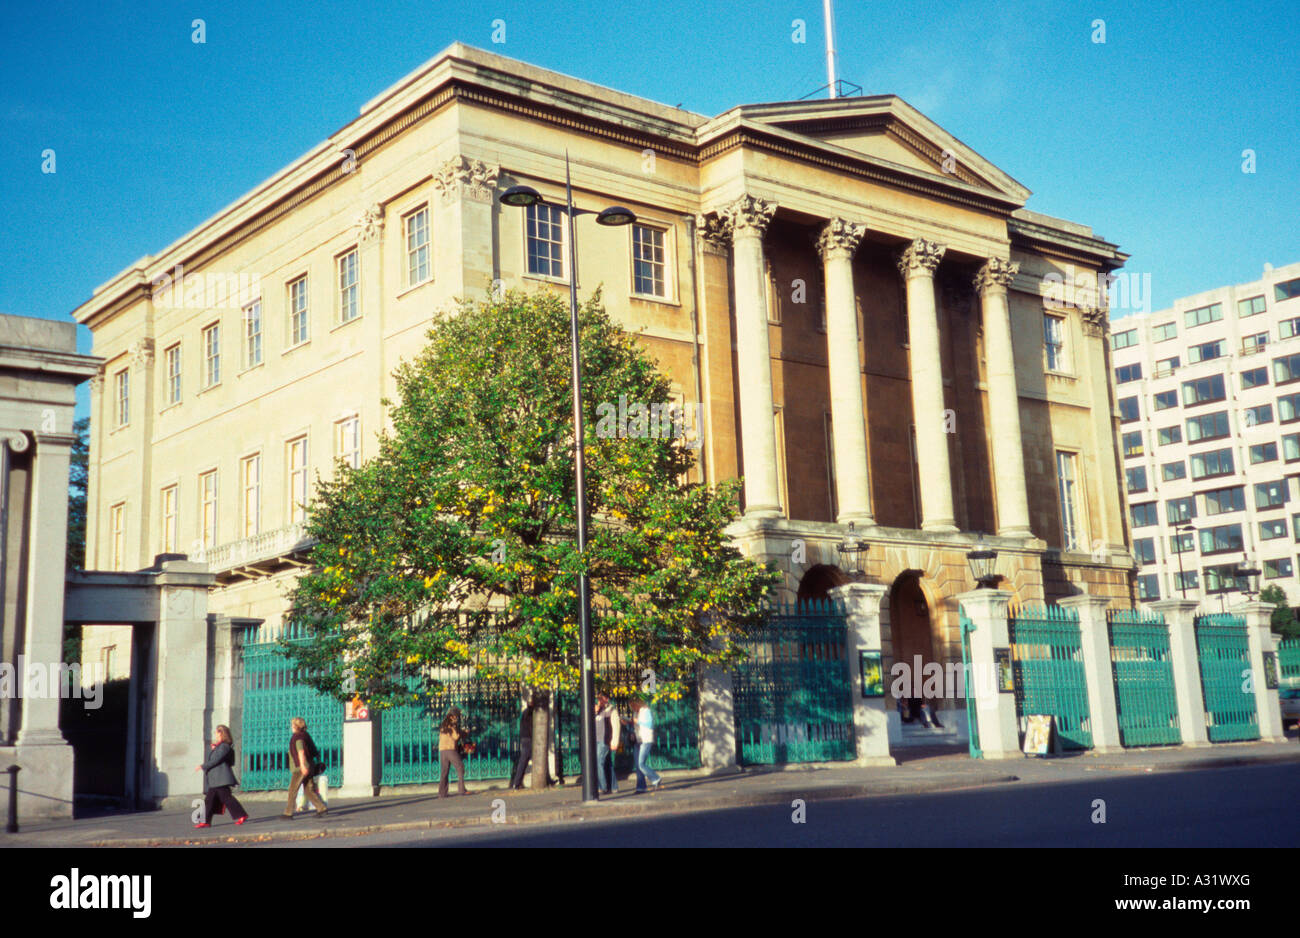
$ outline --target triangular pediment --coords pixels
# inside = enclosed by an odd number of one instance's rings
[[[795,102],[741,107],[740,114],[746,120],[771,126],[878,160],[981,188],[1021,202],[1028,198],[1031,191],[895,95],[880,96]]]

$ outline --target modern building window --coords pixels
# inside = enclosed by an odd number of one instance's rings
[[[407,286],[414,286],[430,279],[430,243],[429,210],[427,205],[405,216],[403,220],[407,259]],[[551,210],[558,214],[559,210]]]
[[[1204,492],[1205,516],[1209,516],[1245,510],[1245,486],[1234,486],[1225,488]]]
[[[221,382],[220,339],[220,323],[214,323],[203,330],[202,336],[203,340],[204,361],[203,384],[204,388],[210,388]]]
[[[338,300],[338,321],[343,324],[354,320],[360,315],[359,300],[359,252],[355,248],[338,257],[337,262],[339,291]]]
[[[182,387],[181,380],[182,368],[181,347],[179,343],[170,347],[166,351],[167,375],[167,401],[168,405],[180,403]]]
[[[1115,369],[1116,381],[1117,384],[1122,384],[1141,379],[1142,375],[1142,370],[1140,362],[1128,365],[1120,366]]]
[[[1122,435],[1122,446],[1124,454],[1124,458],[1130,458],[1141,456],[1144,452],[1144,443],[1142,431],[1133,431]]]
[[[1228,416],[1226,411],[1188,418],[1186,422],[1188,443],[1193,443],[1224,438],[1230,434]]]
[[[1257,510],[1271,509],[1284,506],[1289,500],[1289,486],[1287,480],[1275,480],[1254,484],[1255,506]]]
[[[260,532],[261,482],[261,455],[257,454],[241,460],[241,484],[242,492],[243,536],[250,537]]]
[[[1170,552],[1176,554],[1187,553],[1195,550],[1194,532],[1188,531],[1176,534],[1170,537]]]
[[[1182,442],[1182,434],[1180,426],[1173,426],[1171,427],[1157,429],[1157,445],[1160,446]]]
[[[1240,524],[1233,524],[1202,529],[1198,532],[1200,541],[1200,551],[1202,555],[1240,551],[1242,550],[1242,528]]]
[[[1175,481],[1186,477],[1186,463],[1182,460],[1163,464],[1161,468],[1162,481]]]
[[[244,369],[255,367],[263,362],[262,330],[262,313],[259,299],[243,309],[244,338]]]
[[[1263,574],[1265,579],[1273,579],[1291,577],[1293,570],[1292,561],[1290,557],[1263,561]]]
[[[1153,538],[1141,538],[1133,540],[1134,554],[1135,559],[1141,564],[1150,564],[1155,563],[1156,558],[1155,549],[1155,542]]]
[[[1058,450],[1056,456],[1058,480],[1058,493],[1062,518],[1062,529],[1063,549],[1072,551],[1078,549],[1083,540],[1077,495],[1077,454]]]
[[[1191,478],[1195,480],[1231,474],[1235,471],[1231,448],[1191,455]]]
[[[1245,427],[1250,427],[1257,426],[1273,422],[1273,409],[1271,404],[1264,404],[1246,408],[1243,414],[1243,419]]]
[[[1177,337],[1177,328],[1176,323],[1171,321],[1166,323],[1160,324],[1153,327],[1153,341],[1157,343],[1173,339]]]
[[[1112,350],[1117,350],[1133,346],[1138,343],[1138,329],[1130,329],[1122,332],[1114,333],[1111,338],[1111,346]]]
[[[1268,383],[1268,373],[1267,368],[1262,367],[1241,371],[1241,386],[1243,390],[1261,386],[1266,386]]]
[[[120,503],[110,507],[110,521],[109,526],[111,542],[110,549],[111,570],[120,571],[124,569],[125,559],[125,503]]]
[[[1132,527],[1136,528],[1155,525],[1158,523],[1156,505],[1155,501],[1132,505],[1131,510]]]
[[[299,345],[309,340],[308,285],[307,276],[302,276],[288,285],[291,347]]]
[[[1159,582],[1159,578],[1158,574],[1144,574],[1136,577],[1136,581],[1138,596],[1140,600],[1154,601],[1160,599]]]
[[[1277,398],[1279,422],[1284,424],[1300,420],[1300,392],[1287,395]]]
[[[1188,353],[1189,363],[1193,364],[1222,357],[1224,353],[1224,340],[1217,340],[1188,347]]]
[[[662,229],[634,223],[632,232],[633,244],[633,290],[638,294],[660,297],[666,297],[666,255],[665,248],[666,232]]]
[[[1288,463],[1300,460],[1300,434],[1288,434],[1281,437],[1283,460]]]
[[[1174,589],[1180,592],[1187,590],[1196,590],[1198,585],[1198,575],[1196,571],[1185,571],[1181,573],[1175,571],[1174,576]]]
[[[1273,360],[1273,384],[1278,385],[1300,380],[1300,352],[1279,358]]]
[[[200,508],[200,540],[203,548],[207,549],[216,546],[217,530],[217,474],[215,470],[200,475],[199,480]]]
[[[1237,301],[1237,305],[1238,317],[1244,318],[1265,312],[1265,299],[1263,295]]]
[[[359,468],[361,460],[360,418],[356,416],[351,416],[335,423],[335,457],[354,469]]]
[[[1125,470],[1126,474],[1127,492],[1131,494],[1147,491],[1148,486],[1145,467],[1140,466],[1131,468]]]
[[[559,209],[542,203],[536,203],[526,208],[526,245],[528,270],[530,274],[559,278],[564,278],[563,255],[563,234],[562,215]]]
[[[287,442],[288,494],[290,524],[305,521],[308,492],[307,448],[308,442],[306,435]]]
[[[1196,517],[1194,498],[1190,495],[1186,497],[1171,499],[1166,502],[1166,510],[1167,522],[1172,525],[1190,521]]]
[[[1275,300],[1279,302],[1300,296],[1300,278],[1275,284]]]
[[[1179,406],[1178,393],[1176,390],[1158,391],[1154,396],[1154,409],[1158,411]]]
[[[1070,369],[1065,341],[1065,321],[1063,317],[1050,314],[1044,314],[1044,333],[1045,363],[1047,371],[1066,372]]]
[[[177,535],[178,485],[173,485],[161,489],[161,553],[174,553],[177,549]]]
[[[1182,387],[1184,405],[1188,406],[1224,400],[1226,395],[1224,375],[1218,374],[1183,382]]]
[[[1285,520],[1280,518],[1259,522],[1260,540],[1270,540],[1284,538],[1287,534],[1287,525]]]
[[[1154,377],[1163,377],[1173,374],[1180,366],[1180,359],[1177,355],[1168,358],[1157,360],[1154,367]]]
[[[1278,457],[1277,444],[1273,442],[1252,445],[1249,449],[1249,461],[1252,465],[1276,461]]]
[[[1221,320],[1222,316],[1222,306],[1219,302],[1211,305],[1185,311],[1185,324],[1188,328]]]
[[[1237,564],[1231,563],[1210,566],[1203,569],[1205,591],[1208,595],[1233,591],[1241,591],[1245,585],[1245,578],[1238,579],[1236,575]]]
[[[1300,316],[1293,318],[1287,319],[1279,322],[1279,339],[1282,340],[1288,339],[1300,334]]]
[[[1268,343],[1269,335],[1266,331],[1242,337],[1242,350],[1243,354],[1253,354],[1265,350]]]
[[[1300,514],[1292,515],[1293,538],[1296,542],[1300,542]]]
[[[1135,396],[1122,399],[1118,402],[1120,417],[1122,423],[1132,422],[1140,419],[1140,411],[1138,398]]]
[[[117,372],[115,376],[116,422],[116,427],[124,427],[129,423],[130,407],[130,393],[129,368]]]

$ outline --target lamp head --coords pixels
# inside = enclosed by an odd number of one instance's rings
[[[535,188],[519,185],[508,188],[500,197],[500,201],[504,204],[514,207],[524,207],[542,202],[542,198]]]
[[[636,220],[635,214],[630,210],[622,206],[612,206],[603,210],[597,215],[596,222],[601,225],[608,226],[621,226],[629,224]]]

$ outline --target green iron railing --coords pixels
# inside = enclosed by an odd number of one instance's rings
[[[965,683],[965,703],[967,718],[969,752],[972,758],[983,758],[979,738],[977,702],[970,684]],[[961,644],[963,668],[963,676],[972,675],[970,643],[970,636],[976,629],[964,609],[960,609]]]
[[[846,616],[842,604],[821,600],[790,606],[772,606],[766,619],[740,643],[749,657],[734,670],[733,687],[737,757],[742,764],[764,764],[848,760],[856,757],[852,710],[851,681],[846,642]]]
[[[343,704],[308,687],[303,681],[305,673],[280,652],[279,638],[294,642],[302,640],[305,632],[299,627],[288,625],[277,635],[264,628],[249,633],[243,651],[244,684],[241,739],[236,740],[242,771],[238,776],[242,790],[269,790],[288,787],[290,775],[288,753],[291,719],[302,716],[327,768],[330,785],[342,784],[342,744]]]
[[[1025,733],[1028,715],[1049,714],[1055,717],[1057,735],[1063,749],[1090,749],[1093,745],[1090,713],[1077,612],[1053,605],[1021,605],[1009,624],[1017,714],[1021,733]]]
[[[1194,621],[1208,735],[1210,742],[1219,742],[1257,739],[1260,735],[1255,693],[1248,679],[1251,670],[1247,632],[1244,618],[1228,614],[1208,614],[1196,617]]]
[[[1181,744],[1182,740],[1178,714],[1168,628],[1162,616],[1157,613],[1134,610],[1109,610],[1107,617],[1110,635],[1110,650],[1121,742],[1125,747]]]
[[[1300,686],[1300,639],[1284,639],[1277,646],[1277,657],[1279,673],[1279,686],[1284,687],[1295,687]]]

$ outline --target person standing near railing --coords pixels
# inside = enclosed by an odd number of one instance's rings
[[[597,776],[601,791],[606,794],[618,792],[617,778],[613,763],[612,753],[620,747],[620,723],[617,708],[605,693],[599,693],[597,697],[597,707],[595,717]]]
[[[646,792],[647,779],[654,790],[658,790],[662,785],[662,778],[647,764],[654,741],[654,721],[653,714],[649,707],[643,700],[637,699],[632,704],[636,719],[637,742],[636,755],[637,793]]]

